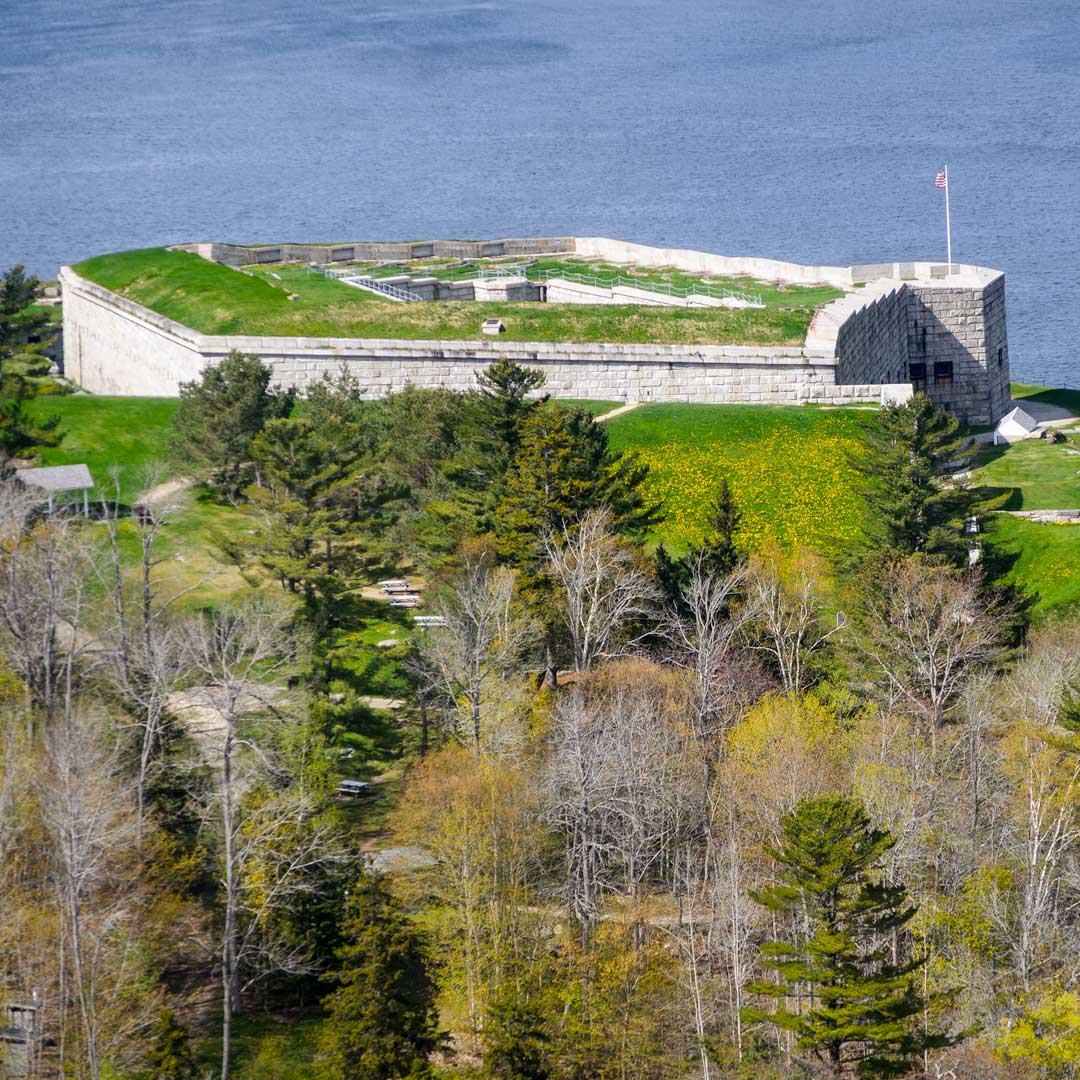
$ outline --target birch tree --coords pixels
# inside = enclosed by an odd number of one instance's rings
[[[873,581],[862,580],[852,614],[851,640],[857,653],[885,687],[936,732],[972,677],[991,669],[1003,652],[1010,614],[1005,605],[987,596],[977,572],[959,570],[917,555],[891,561]]]
[[[745,574],[745,613],[748,644],[769,658],[785,691],[799,694],[813,683],[811,660],[840,626],[827,627],[822,617],[821,570],[818,560],[808,553],[801,553],[789,559],[774,551],[750,559]]]
[[[121,512],[118,479],[114,477],[117,487],[113,500],[102,504],[107,529],[109,557],[103,577],[111,599],[111,622],[104,631],[104,645],[110,659],[106,675],[134,718],[137,754],[136,793],[140,836],[145,830],[147,793],[153,775],[169,698],[178,688],[185,675],[183,638],[173,614],[180,601],[205,582],[201,581],[171,589],[169,578],[158,569],[165,560],[159,545],[162,531],[178,509],[175,501],[151,499],[149,489],[136,503],[128,519]],[[131,583],[121,554],[121,529],[129,521],[137,532],[140,563]],[[146,479],[153,482],[153,472]]]
[[[133,792],[122,774],[118,749],[105,730],[101,717],[72,705],[45,732],[45,769],[38,783],[42,820],[51,844],[52,870],[63,928],[64,966],[70,968],[70,993],[74,997],[81,1030],[80,1046],[89,1080],[101,1077],[108,1046],[117,1040],[118,1016],[110,1011],[117,988],[108,977],[111,969],[131,964],[122,954],[133,945],[131,936],[138,896],[134,878],[124,878],[122,868],[136,839]],[[133,980],[137,974],[129,968],[125,977]]]
[[[513,678],[526,647],[535,637],[534,625],[516,603],[514,571],[496,565],[491,551],[480,550],[465,553],[461,570],[436,602],[434,609],[443,623],[426,630],[419,645],[428,663],[438,674],[448,695],[457,703],[461,720],[459,733],[479,753],[482,743],[486,705],[505,681]]]

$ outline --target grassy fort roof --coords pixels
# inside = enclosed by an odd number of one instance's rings
[[[294,337],[372,338],[415,340],[470,340],[477,337],[482,320],[497,316],[505,326],[504,341],[717,345],[801,345],[817,307],[844,294],[832,286],[783,286],[742,278],[721,281],[701,275],[655,271],[641,279],[645,286],[661,281],[685,289],[697,281],[751,291],[760,296],[765,307],[731,309],[716,307],[660,307],[624,304],[445,301],[398,303],[329,278],[305,266],[260,267],[243,271],[185,251],[157,248],[97,256],[74,267],[77,274],[125,298],[202,333]],[[589,270],[599,281],[614,270],[599,262],[550,260],[536,264],[544,272]],[[444,279],[449,272],[438,263],[417,261],[406,270]],[[483,259],[471,266],[457,268],[458,275],[485,269]],[[386,268],[371,266],[365,272],[384,277]]]

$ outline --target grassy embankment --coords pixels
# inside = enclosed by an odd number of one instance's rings
[[[92,498],[120,501],[126,507],[154,487],[183,479],[183,465],[170,458],[171,424],[177,405],[176,399],[78,395],[34,399],[27,407],[35,417],[60,416],[61,445],[40,451],[41,465],[86,463],[98,487]],[[238,570],[218,557],[218,539],[240,533],[248,527],[245,517],[233,507],[215,502],[201,488],[178,485],[178,489],[160,498],[174,507],[160,536],[159,553],[164,560],[158,570],[163,589],[169,593],[190,589],[185,598],[187,606],[219,603],[247,588]],[[134,566],[139,554],[134,526],[126,522],[121,526],[121,542],[126,557]]]
[[[192,253],[149,249],[96,257],[74,267],[78,273],[126,297],[204,333],[285,336],[476,340],[482,319],[499,316],[507,329],[501,340],[516,341],[801,345],[813,314],[814,303],[788,310],[778,306],[763,309],[659,308],[638,306],[519,303],[396,303],[295,267],[250,275],[206,260]]]
[[[857,527],[859,510],[858,477],[846,461],[846,451],[857,444],[860,428],[869,414],[853,410],[821,410],[795,407],[680,405],[645,405],[608,422],[612,445],[619,449],[637,449],[650,468],[647,492],[665,506],[666,516],[653,537],[679,553],[701,538],[708,506],[720,476],[727,476],[743,514],[741,541],[747,549],[756,549],[773,540],[788,549],[805,546],[825,551],[850,538]]]
[[[1006,495],[1005,510],[1080,509],[1080,436],[1069,434],[1065,443],[1050,444],[1042,440],[1029,440],[1007,446],[984,446],[973,461],[972,481],[996,495]],[[1016,584],[1039,592],[1038,613],[1075,609],[1080,603],[1080,525],[1031,522],[1002,514],[995,517],[995,541],[1002,553],[1012,562],[1006,578]],[[1080,417],[1080,391],[1013,383],[1012,398],[1059,406]]]

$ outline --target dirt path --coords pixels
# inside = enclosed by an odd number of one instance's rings
[[[144,501],[151,504],[159,503],[180,492],[193,484],[194,479],[186,477],[180,477],[165,482],[155,486],[145,493]]]
[[[601,415],[594,418],[594,422],[601,423],[631,411],[639,407],[641,402],[632,402]]]

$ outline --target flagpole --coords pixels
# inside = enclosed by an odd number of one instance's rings
[[[951,238],[950,197],[948,173],[948,166],[946,165],[944,169],[945,175],[946,209],[947,249],[947,260],[948,264],[947,275],[951,277],[952,271]]]

